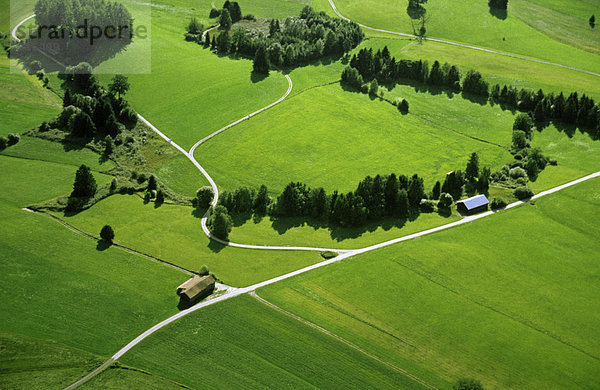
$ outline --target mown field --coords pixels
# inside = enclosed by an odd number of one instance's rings
[[[600,41],[600,32],[596,29],[592,30],[586,22],[592,14],[597,13],[597,7],[593,2],[584,0],[569,2],[575,6],[558,5],[556,1],[546,2],[519,0],[509,2],[507,17],[503,19],[492,14],[486,2],[478,1],[459,0],[451,2],[439,1],[430,1],[425,5],[428,20],[426,24],[427,36],[465,43],[559,63],[591,71],[599,72],[598,54],[582,49],[591,45],[597,48]],[[335,0],[335,4],[340,12],[351,19],[372,27],[407,33],[413,32],[407,10],[408,1],[404,0],[399,2],[390,0],[379,1]],[[328,9],[328,13],[333,14],[327,0],[317,0],[320,9]],[[551,38],[561,37],[561,42]],[[553,23],[558,19],[562,23]],[[570,30],[567,36],[566,29]]]
[[[60,213],[56,214],[68,223],[96,236],[104,224],[110,224],[115,230],[115,242],[152,255],[190,270],[197,271],[202,265],[206,265],[225,283],[235,286],[247,286],[303,267],[322,260],[317,252],[277,251],[249,250],[227,247],[209,240],[202,231],[200,215],[195,216],[191,207],[165,205],[155,208],[153,203],[145,204],[139,196],[114,195],[83,212],[67,217]]]
[[[57,387],[63,387],[89,370],[145,329],[177,311],[178,299],[173,289],[187,278],[185,274],[112,248],[100,251],[95,242],[77,235],[47,217],[24,212],[22,207],[67,193],[71,190],[76,167],[72,165],[52,163],[4,156],[0,156],[0,169],[5,185],[0,196],[0,212],[3,222],[0,228],[0,267],[3,276],[0,282],[0,310],[3,314],[1,341],[2,346],[0,383],[8,388],[30,388],[38,386],[40,382]],[[111,178],[96,174],[98,182],[107,182]]]
[[[597,259],[600,210],[600,182],[595,179],[504,213],[467,225],[352,258],[323,269],[259,290],[259,295],[282,307],[346,338],[444,389],[462,375],[480,379],[486,388],[594,388],[600,371],[598,352],[600,345]]]
[[[420,385],[388,367],[340,342],[274,310],[248,296],[242,296],[193,313],[168,327],[158,331],[121,359],[124,364],[130,364],[196,388],[288,388],[293,389],[316,388],[420,388]]]

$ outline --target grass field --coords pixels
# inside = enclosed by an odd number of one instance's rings
[[[120,389],[129,388],[160,389],[173,390],[182,388],[181,384],[169,380],[150,373],[129,367],[113,367],[108,369],[88,382],[79,387],[86,390],[101,389]]]
[[[0,55],[0,84],[2,87],[0,90],[0,125],[0,136],[5,136],[10,133],[21,133],[39,125],[43,121],[48,121],[58,114],[61,103],[58,97],[48,90],[43,88],[41,84],[36,77],[30,76],[23,72],[17,73],[11,73],[10,69],[11,65],[16,66],[16,62],[8,59],[4,51]]]
[[[42,383],[59,387],[75,379],[148,327],[177,311],[178,299],[172,289],[188,278],[185,274],[112,248],[102,251],[98,250],[95,242],[77,235],[44,216],[36,215],[19,210],[24,206],[67,193],[71,190],[76,166],[0,156],[0,170],[5,185],[0,196],[0,214],[3,222],[0,226],[0,267],[3,276],[0,282],[0,310],[3,314],[1,342],[2,346],[0,382],[11,388],[33,388]],[[99,183],[110,181],[110,177],[96,174]]]
[[[46,340],[36,339],[25,336],[0,332],[0,345],[2,349],[0,356],[0,362],[2,366],[0,373],[0,386],[4,389],[64,388],[81,377],[94,368],[102,363],[98,356],[82,350],[68,347],[62,344]]]
[[[357,228],[347,228],[339,227],[329,228],[326,224],[306,220],[302,218],[285,218],[273,219],[269,217],[263,218],[259,221],[252,219],[243,222],[239,221],[234,217],[234,227],[230,235],[230,239],[235,242],[247,243],[251,242],[258,245],[307,245],[331,248],[352,249],[366,246],[431,228],[458,220],[459,216],[443,217],[435,213],[428,214],[423,213],[415,221],[402,221],[395,219],[391,219]]]
[[[196,150],[195,157],[207,170],[219,185],[226,189],[231,189],[243,184],[257,187],[265,183],[271,192],[280,193],[289,181],[302,181],[313,187],[321,186],[330,191],[337,189],[341,191],[353,190],[365,176],[391,173],[411,175],[417,173],[424,178],[428,189],[448,171],[462,168],[471,152],[478,152],[482,164],[497,169],[510,159],[510,154],[503,148],[473,140],[409,114],[403,117],[393,105],[378,100],[372,101],[365,95],[343,91],[338,84],[307,91],[273,108],[266,114],[241,124],[233,131],[221,134]]]
[[[274,101],[284,94],[288,83],[280,73],[272,72],[270,76],[262,80],[251,77],[252,63],[248,60],[232,60],[226,57],[220,57],[194,43],[186,42],[182,36],[191,17],[196,16],[208,25],[207,17],[210,10],[210,2],[206,1],[192,7],[181,0],[169,0],[152,7],[152,74],[130,74],[131,90],[127,97],[138,112],[183,147],[187,149],[200,139],[226,125]],[[138,57],[140,53],[133,47],[115,58],[104,63],[97,69],[101,72],[124,63],[149,60]],[[297,14],[302,7],[300,3],[290,2]],[[110,75],[104,75],[100,80],[108,82]],[[160,90],[160,97],[155,92]],[[133,13],[136,6],[132,5]]]
[[[594,388],[600,371],[597,353],[600,347],[599,328],[597,254],[600,250],[597,238],[599,231],[600,182],[596,179],[511,211],[471,224],[356,257],[326,268],[259,290],[260,295],[276,304],[326,328],[442,387],[462,376],[479,378],[487,388]]]
[[[87,165],[90,169],[98,171],[108,171],[116,166],[112,160],[102,160],[101,156],[87,148],[77,149],[70,149],[59,143],[32,137],[23,136],[16,145],[6,148],[1,154],[7,156],[17,157],[25,159],[47,161],[67,165],[71,165],[78,168],[82,164]]]
[[[160,330],[122,358],[123,362],[178,381],[195,388],[288,388],[292,389],[321,388],[420,388],[417,384],[395,371],[332,338],[317,331],[262,304],[247,296],[242,296],[193,313],[169,327]]]
[[[248,250],[228,247],[210,241],[203,233],[200,218],[193,216],[191,207],[168,205],[155,208],[153,203],[144,205],[143,200],[136,196],[115,195],[98,203],[88,210],[71,217],[58,214],[64,221],[96,236],[104,224],[110,224],[115,230],[115,242],[152,255],[191,270],[198,270],[202,265],[206,265],[225,283],[236,286],[244,286],[259,282],[303,267],[321,260],[320,254],[312,252]]]
[[[507,18],[503,20],[491,14],[487,2],[481,1],[459,0],[454,2],[433,1],[426,3],[428,21],[426,25],[427,36],[462,42],[550,61],[598,72],[598,55],[578,48],[593,45],[597,48],[600,41],[600,31],[590,29],[587,20],[597,9],[591,1],[582,0],[573,2],[575,7],[560,6],[563,12],[568,12],[567,19],[557,10],[556,1],[550,3],[518,1],[519,5],[514,5],[510,1]],[[408,33],[413,33],[406,10],[408,2],[388,0],[378,1],[336,0],[335,4],[342,14],[356,21],[373,27]],[[318,0],[317,5],[331,14],[331,7],[323,0]],[[562,35],[567,44],[551,39]],[[539,31],[522,21],[524,20],[544,31]],[[569,35],[565,36],[565,28],[569,28]],[[551,23],[558,18],[562,23]],[[579,8],[575,13],[571,8]],[[545,20],[545,27],[541,27]]]
[[[568,136],[564,131],[558,131],[555,126],[551,125],[535,135],[533,141],[533,146],[539,146],[549,157],[557,159],[559,165],[555,166],[548,166],[535,182],[530,183],[530,187],[537,191],[549,188],[575,179],[600,170],[600,141],[594,141],[586,134],[573,130],[572,136]]]

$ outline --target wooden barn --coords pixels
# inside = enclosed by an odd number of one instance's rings
[[[177,293],[180,297],[180,299],[190,303],[194,303],[211,294],[214,290],[216,281],[212,275],[208,275],[202,276],[196,275],[180,285],[177,289]]]
[[[471,197],[457,202],[457,210],[462,214],[473,214],[488,210],[489,201],[485,195],[477,195],[472,197]]]

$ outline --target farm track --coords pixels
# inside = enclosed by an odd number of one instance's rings
[[[422,37],[422,38],[412,34],[398,32],[371,27],[357,22],[356,23],[361,27],[366,29],[404,37],[421,39],[434,42],[466,48],[489,53],[513,58],[537,63],[559,67],[587,74],[598,77],[600,77],[600,74],[594,72],[573,67],[561,64],[518,55],[485,48],[458,42],[450,41],[436,38],[426,37]],[[337,16],[347,21],[353,21],[341,14],[335,5],[333,0],[328,0],[333,10]]]
[[[141,334],[121,349],[99,367],[66,388],[73,389],[93,378],[107,368],[124,354],[156,331],[189,314],[210,305],[244,294],[253,293],[258,289],[307,272],[338,262],[350,257],[451,228],[487,217],[500,211],[490,211],[473,216],[467,217],[455,222],[359,249],[347,250],[307,247],[267,246],[260,246],[234,243],[222,240],[212,235],[207,226],[210,208],[202,218],[202,227],[205,234],[211,239],[225,245],[248,249],[286,250],[327,251],[339,252],[338,256],[268,280],[243,288],[230,288],[222,295],[212,297],[172,316],[155,325]],[[289,75],[284,75],[288,81],[288,89],[284,95],[276,101],[218,130],[197,142],[188,152],[174,142],[138,113],[138,117],[150,128],[188,158],[208,180],[212,187],[215,195],[211,205],[216,206],[218,199],[218,189],[215,182],[194,157],[194,152],[199,146],[213,137],[254,116],[267,110],[284,100],[292,91],[293,83]],[[600,77],[599,74],[559,64],[529,58],[464,44],[431,38],[424,38],[431,41],[453,45],[534,62],[556,66]],[[591,179],[600,177],[600,171],[556,187],[539,193],[530,199],[533,200],[556,192]],[[417,38],[413,35],[389,31],[361,25],[361,27],[386,33]],[[13,37],[19,41],[16,32],[23,23],[36,15],[32,15],[19,23],[12,31]],[[501,211],[510,209],[526,203],[529,200],[513,202]],[[328,1],[337,15],[346,20],[350,20],[339,13],[332,0]],[[327,334],[343,342],[340,337],[320,327]],[[421,380],[399,368],[402,372],[422,384]],[[375,356],[368,355],[382,363],[387,364]],[[60,63],[52,58],[55,62]]]

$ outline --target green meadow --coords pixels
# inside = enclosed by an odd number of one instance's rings
[[[260,289],[259,296],[338,335],[381,359],[376,360],[348,345],[246,295],[203,308],[155,332],[81,389],[162,388],[421,388],[394,365],[439,388],[448,390],[459,377],[477,378],[488,389],[596,388],[600,372],[600,274],[598,270],[600,203],[600,179],[594,179],[478,221],[359,255]],[[262,78],[252,74],[252,60],[218,55],[183,38],[191,16],[208,27],[217,21],[208,19],[213,0],[160,0],[149,2],[122,0],[139,23],[151,27],[151,53],[143,51],[148,41],[137,39],[125,50],[97,67],[98,78],[105,86],[126,64],[131,88],[126,97],[134,109],[186,150],[205,136],[280,98],[289,87],[284,72],[293,79],[293,91],[283,103],[216,136],[195,150],[195,156],[222,190],[266,184],[274,197],[292,180],[331,191],[351,191],[365,175],[417,173],[424,178],[426,192],[449,171],[465,168],[470,153],[478,152],[481,165],[496,170],[513,159],[508,151],[515,112],[417,84],[380,87],[386,100],[408,99],[411,111],[405,116],[385,100],[342,89],[338,81],[348,59],[329,58]],[[109,184],[116,164],[92,151],[22,135],[20,142],[1,151],[0,234],[0,389],[62,388],[87,374],[143,331],[179,311],[175,288],[189,277],[185,273],[79,235],[45,215],[30,213],[21,208],[71,193],[76,170],[82,163],[90,167],[99,185]],[[115,242],[195,272],[204,264],[224,283],[242,288],[323,261],[318,252],[253,250],[228,247],[209,240],[201,229],[201,215],[189,206],[147,203],[137,195],[114,195],[75,215],[53,212],[54,216],[95,237],[106,223],[115,228]],[[485,0],[428,0],[427,36],[475,45],[600,73],[600,25],[591,30],[587,18],[600,15],[597,0],[510,0],[506,16],[490,11]],[[419,41],[365,29],[368,38],[356,49],[388,47],[394,57],[456,63],[462,72],[477,69],[488,82],[553,92],[579,92],[600,100],[600,84],[596,76],[563,68],[430,41]],[[360,228],[333,228],[305,219],[235,218],[230,240],[245,244],[359,248],[459,220],[459,215],[422,214],[414,221],[387,220]],[[9,68],[17,63],[2,54],[0,60],[0,134],[23,133],[61,112],[60,83],[56,73],[49,74],[51,90],[44,88],[37,78]],[[550,125],[535,134],[532,144],[559,164],[547,167],[529,187],[539,192],[600,170],[600,143],[573,127]],[[163,185],[190,198],[207,181],[188,159],[158,136],[150,135],[140,142],[142,159]],[[343,15],[376,28],[413,33],[404,0],[333,0]],[[240,0],[241,12],[263,18],[295,17],[306,4],[335,16],[328,0]],[[34,1],[0,1],[5,12],[0,15],[0,32],[9,33],[11,25],[32,13]],[[491,196],[511,197],[509,190],[492,187]]]
[[[450,2],[437,0],[425,4],[428,20],[426,24],[427,36],[442,39],[475,45],[567,65],[591,71],[599,72],[597,49],[600,39],[600,31],[589,27],[587,20],[597,9],[593,2],[582,0],[571,2],[574,6],[557,5],[557,1],[549,2],[518,0],[509,2],[507,17],[503,19],[491,14],[486,1],[459,0]],[[408,14],[406,10],[408,1],[378,0],[335,0],[336,7],[343,15],[356,21],[372,27],[407,33],[413,32]],[[597,48],[592,52],[581,49],[591,45]],[[318,2],[321,8],[329,5],[323,0]],[[568,27],[570,36],[566,36],[564,29],[565,23]],[[563,20],[562,24],[552,22],[558,19]],[[552,39],[561,36],[560,41]],[[580,9],[575,12],[570,9]]]
[[[115,195],[100,202],[89,209],[72,216],[67,217],[60,213],[55,214],[68,223],[90,234],[98,235],[102,226],[109,223],[115,230],[115,242],[154,256],[193,271],[197,271],[202,265],[206,265],[225,283],[235,286],[246,286],[272,278],[317,262],[322,259],[317,252],[251,250],[227,247],[209,240],[202,231],[200,214],[195,216],[193,208],[166,204],[156,208],[153,203],[145,204],[139,196]]]
[[[217,56],[201,46],[184,40],[183,33],[192,16],[198,17],[207,26],[211,23],[208,17],[211,2],[205,1],[193,6],[179,0],[171,0],[152,5],[152,58],[143,57],[143,52],[136,50],[135,43],[125,52],[104,63],[98,68],[99,73],[124,63],[128,65],[141,61],[151,61],[152,69],[150,74],[130,74],[131,92],[126,96],[134,108],[154,125],[185,149],[189,149],[195,142],[224,126],[276,100],[284,94],[288,85],[284,77],[276,71],[264,79],[251,76],[252,61]],[[303,5],[296,2],[283,2],[281,16],[298,14]],[[241,5],[243,12],[254,13],[251,3]],[[267,8],[264,1],[257,4],[256,15]],[[133,13],[142,6],[127,1],[123,4],[130,4]],[[109,82],[110,75],[100,76],[102,81]],[[145,16],[143,11],[140,16]]]
[[[265,114],[238,125],[234,131],[222,133],[196,150],[195,157],[207,170],[216,182],[225,189],[232,189],[242,185],[257,187],[264,183],[272,192],[279,193],[289,181],[301,181],[313,187],[322,187],[329,191],[352,191],[365,176],[391,173],[411,175],[417,173],[424,178],[428,189],[438,180],[442,180],[447,171],[462,169],[471,153],[478,152],[482,164],[497,169],[510,160],[510,154],[504,148],[475,140],[412,114],[402,115],[391,104],[360,94],[343,91],[338,84],[309,90],[278,105]]]
[[[159,330],[121,359],[124,364],[131,365],[177,381],[194,388],[288,388],[292,389],[317,388],[422,388],[419,384],[385,365],[338,341],[247,296],[242,296],[193,313],[168,327]]]
[[[41,83],[35,76],[31,76],[21,71],[11,74],[11,66],[16,67],[16,61],[8,59],[4,51],[0,56],[0,98],[0,119],[0,136],[5,136],[10,133],[21,133],[39,125],[43,121],[48,121],[59,113],[61,104],[60,99],[50,91],[43,88]]]
[[[98,251],[96,242],[77,235],[45,216],[25,212],[21,207],[67,193],[71,190],[76,167],[71,165],[0,156],[0,170],[5,184],[0,199],[0,212],[3,222],[0,228],[0,267],[3,276],[0,282],[0,310],[3,314],[1,340],[2,345],[0,382],[11,388],[31,388],[43,383],[54,386],[63,386],[81,376],[148,327],[177,311],[178,299],[173,289],[187,278],[185,274],[113,248]],[[100,183],[111,181],[109,176],[94,174]]]
[[[594,388],[600,371],[598,327],[599,319],[597,255],[600,249],[597,237],[600,231],[596,223],[600,217],[600,182],[595,179],[520,207],[473,223],[352,258],[323,269],[259,290],[259,295],[284,308],[344,337],[366,349],[443,388],[463,376],[478,378],[488,388]]]
[[[114,161],[102,159],[100,155],[87,148],[72,149],[72,146],[68,146],[55,142],[33,137],[23,136],[17,144],[7,148],[0,153],[2,155],[25,159],[45,161],[66,165],[71,165],[78,168],[81,164],[85,164],[91,169],[97,171],[108,171],[115,167]]]

